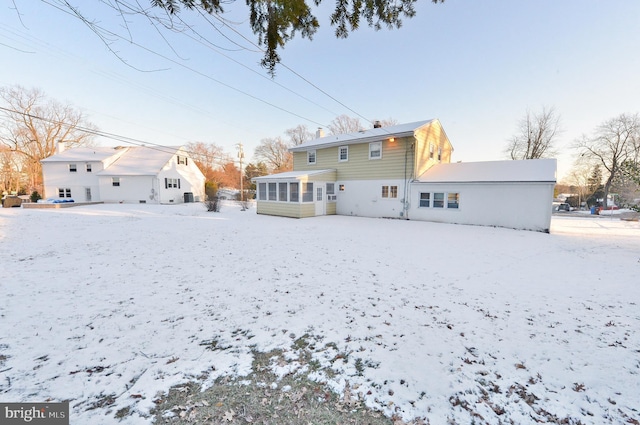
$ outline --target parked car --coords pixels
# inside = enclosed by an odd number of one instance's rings
[[[567,203],[562,203],[558,205],[558,211],[567,211],[567,212],[571,211],[571,208],[569,204]]]

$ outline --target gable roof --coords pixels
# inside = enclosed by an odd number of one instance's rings
[[[537,159],[535,160],[512,160],[477,162],[436,164],[430,168],[418,178],[419,182],[437,183],[462,182],[556,182],[557,159]]]
[[[415,131],[422,127],[437,121],[437,119],[421,121],[416,122],[386,127],[375,128],[358,132],[327,136],[308,141],[297,146],[290,148],[289,151],[294,152],[306,151],[310,149],[347,145],[359,143],[365,143],[387,139],[391,137],[405,137],[414,135]]]
[[[125,153],[120,156],[117,160],[105,169],[96,174],[103,175],[116,175],[120,176],[127,175],[156,175],[165,165],[180,149],[180,147],[170,147],[166,146],[158,147],[153,147],[141,146],[139,147],[129,147]]]
[[[83,162],[102,161],[118,153],[118,148],[108,147],[79,147],[75,148],[71,148],[60,153],[41,160],[41,162]]]

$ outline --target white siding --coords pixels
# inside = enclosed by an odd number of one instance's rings
[[[336,206],[336,214],[341,215],[349,215],[369,217],[403,218],[403,202],[405,184],[404,180],[399,180],[359,180],[337,181],[336,186],[337,201]],[[397,198],[382,198],[382,185],[389,186],[397,186]],[[340,191],[340,185],[344,185],[344,191]]]
[[[410,200],[411,207],[408,215],[408,219],[461,224],[482,225],[548,232],[550,227],[551,213],[550,207],[553,197],[554,183],[542,183],[528,182],[524,183],[494,182],[492,183],[412,183]],[[445,208],[420,208],[420,192],[439,193],[445,193]],[[446,193],[459,193],[460,199],[459,209],[446,209]]]

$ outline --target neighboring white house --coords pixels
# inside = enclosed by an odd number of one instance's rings
[[[499,161],[468,163],[450,163],[453,148],[439,120],[428,120],[347,134],[324,137],[319,133],[317,138],[290,149],[294,158],[294,171],[254,178],[257,188],[257,213],[301,218],[329,214],[411,219],[464,224],[488,225],[548,232],[551,218],[551,205],[556,178],[556,160]]]
[[[57,153],[41,161],[43,170],[44,192],[45,199],[72,199],[76,202],[168,203],[196,202],[204,200],[204,187],[205,177],[186,152],[180,147],[104,147],[84,147],[65,149],[63,144],[59,144]]]

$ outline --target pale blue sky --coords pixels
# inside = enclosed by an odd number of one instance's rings
[[[640,112],[640,1],[551,0],[531,1],[471,1],[449,0],[439,5],[420,0],[417,16],[398,30],[376,32],[364,26],[345,40],[336,40],[328,23],[328,11],[334,3],[328,0],[319,14],[321,28],[312,41],[297,37],[279,52],[285,64],[346,106],[341,105],[280,66],[273,84],[258,63],[262,54],[249,51],[223,51],[227,58],[184,34],[168,34],[170,48],[146,21],[132,21],[129,27],[134,42],[166,57],[159,56],[120,39],[110,46],[130,64],[146,73],[124,65],[84,24],[42,1],[18,2],[19,18],[12,0],[0,0],[0,86],[18,84],[42,89],[48,96],[82,109],[101,130],[153,143],[175,145],[195,141],[219,144],[233,155],[237,143],[242,142],[249,157],[262,138],[284,136],[284,130],[304,123],[312,132],[320,125],[324,127],[339,114],[360,115],[370,120],[392,118],[402,123],[439,118],[455,149],[453,161],[478,161],[504,159],[503,149],[526,110],[539,111],[543,106],[554,107],[562,118],[564,132],[557,143],[560,149],[558,177],[562,178],[572,166],[570,146],[579,135],[592,132],[597,125],[620,114]],[[121,20],[96,0],[75,1],[88,16],[100,19],[98,24],[126,36]],[[195,15],[185,13],[184,17],[208,40],[227,50],[235,46]],[[229,6],[229,18],[239,23],[234,27],[252,41],[243,0]],[[245,47],[250,45],[233,32],[222,29],[225,34]],[[228,85],[279,107],[284,111],[233,90]],[[229,59],[237,61],[256,72],[250,71]]]

